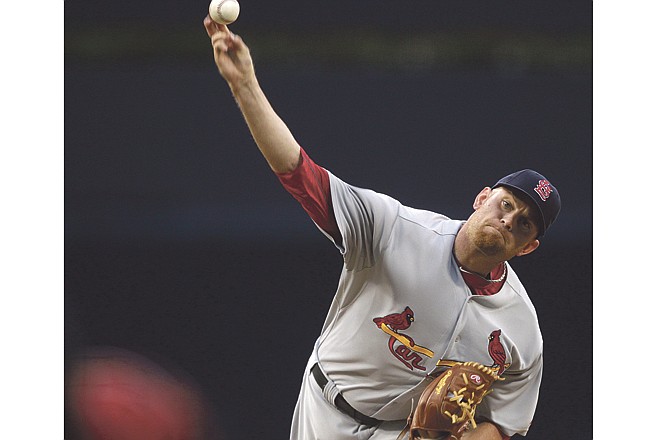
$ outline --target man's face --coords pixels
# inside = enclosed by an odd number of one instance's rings
[[[478,250],[487,256],[508,260],[515,256],[524,255],[533,251],[540,244],[536,238],[539,230],[537,224],[536,211],[529,204],[506,188],[502,187],[491,189],[487,187],[478,194],[473,205],[475,211],[468,220],[467,236]]]

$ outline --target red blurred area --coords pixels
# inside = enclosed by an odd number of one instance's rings
[[[114,348],[98,349],[89,351],[75,360],[68,373],[65,384],[66,405],[74,429],[81,440],[205,440],[204,430],[207,415],[203,399],[193,383],[168,371],[154,362],[138,354]]]

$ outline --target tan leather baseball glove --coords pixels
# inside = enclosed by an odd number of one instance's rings
[[[475,362],[456,363],[428,385],[421,395],[415,409],[408,419],[407,426],[397,439],[403,438],[409,432],[409,440],[422,439],[441,439],[458,440],[468,428],[477,428],[474,418],[476,407],[489,392],[492,385],[498,380],[503,380],[490,368]]]

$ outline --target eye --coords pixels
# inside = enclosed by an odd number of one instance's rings
[[[505,210],[511,209],[512,205],[505,199],[503,199],[501,203],[501,205]]]
[[[520,221],[521,224],[524,229],[527,230],[527,231],[532,229],[532,225],[529,219],[527,218],[522,218]]]

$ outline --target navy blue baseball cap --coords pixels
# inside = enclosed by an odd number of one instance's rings
[[[561,208],[561,199],[558,191],[542,174],[530,169],[525,169],[513,173],[500,179],[492,188],[503,186],[519,191],[527,196],[538,209],[540,217],[540,224],[537,225],[539,229],[538,238],[543,236],[548,228],[556,220]]]

